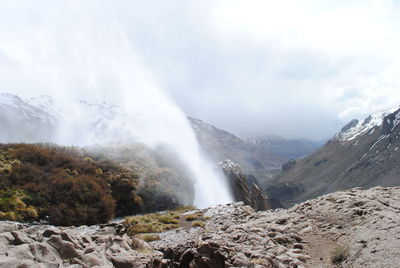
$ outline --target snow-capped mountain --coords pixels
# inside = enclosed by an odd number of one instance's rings
[[[18,96],[6,93],[2,93],[0,96],[0,128],[1,132],[0,137],[0,142],[19,142],[23,141],[28,142],[33,142],[48,141],[53,139],[55,123],[55,117],[43,110],[18,97]]]
[[[347,125],[342,128],[341,132],[337,133],[333,138],[343,141],[350,141],[355,139],[359,136],[367,133],[372,134],[378,128],[382,127],[383,124],[391,124],[391,131],[395,130],[394,129],[400,121],[400,114],[395,112],[400,109],[400,106],[397,106],[390,109],[376,112],[367,117],[365,120],[361,121],[354,119],[347,124]],[[394,113],[394,118],[389,117],[385,123],[384,118]]]
[[[61,142],[65,144],[74,144],[81,145],[89,143],[92,136],[102,140],[111,135],[109,127],[117,115],[115,106],[104,104],[93,104],[83,101],[65,102],[67,101],[58,101],[48,96],[40,96],[27,99],[23,99],[15,95],[7,93],[0,93],[0,127],[1,129],[0,142]],[[91,132],[91,135],[86,134]]]
[[[400,186],[400,106],[388,110],[376,112],[363,120],[352,120],[324,146],[308,157],[295,161],[291,161],[283,166],[283,174],[269,185],[268,193],[281,199],[286,204],[300,201],[334,191],[357,187],[369,188],[375,186]]]

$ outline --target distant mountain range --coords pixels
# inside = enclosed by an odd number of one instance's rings
[[[118,126],[118,133],[113,132],[115,118],[124,115],[118,107],[104,103],[98,104],[85,101],[78,101],[67,104],[56,100],[49,96],[40,96],[28,99],[23,99],[16,95],[3,92],[0,96],[0,142],[58,142],[57,137],[64,137],[72,125],[74,133],[69,133],[69,139],[80,140],[85,143],[82,139],[91,139],[89,132],[94,137],[100,137],[100,140],[113,140],[124,141],[124,125]],[[199,142],[205,153],[216,163],[227,159],[231,159],[240,165],[246,174],[253,174],[262,181],[271,179],[273,175],[279,173],[282,164],[293,158],[302,157],[309,154],[318,147],[318,143],[306,140],[289,140],[275,136],[266,136],[262,138],[244,140],[228,132],[195,118],[188,117]],[[79,118],[79,121],[70,122],[69,114],[75,114],[74,118]],[[60,127],[61,122],[66,126]]]
[[[369,188],[375,186],[400,186],[400,106],[384,111],[380,111],[373,114],[361,121],[354,119],[346,125],[331,139],[322,147],[306,158],[288,162],[283,167],[283,173],[277,178],[271,181],[267,188],[267,194],[280,200],[283,204],[288,205],[318,196],[323,194],[354,187]]]

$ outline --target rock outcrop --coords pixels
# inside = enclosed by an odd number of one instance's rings
[[[230,160],[226,160],[219,163],[227,179],[229,184],[232,191],[233,196],[236,202],[241,201],[245,204],[249,205],[257,211],[262,210],[266,210],[271,208],[266,195],[262,191],[256,181],[250,181],[245,174],[243,174],[239,165],[234,162]]]

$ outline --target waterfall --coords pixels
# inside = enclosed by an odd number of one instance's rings
[[[154,73],[151,67],[135,48],[134,44],[110,6],[105,5],[92,1],[82,2],[78,5],[73,1],[58,2],[54,5],[50,0],[45,9],[40,9],[33,3],[26,5],[26,12],[36,19],[37,23],[27,24],[23,30],[18,28],[11,32],[5,37],[13,46],[8,56],[15,59],[18,64],[15,75],[36,85],[36,93],[49,95],[59,99],[64,99],[69,112],[64,114],[57,133],[56,141],[64,144],[87,145],[104,142],[139,141],[156,150],[160,146],[167,146],[175,152],[177,159],[185,164],[192,175],[195,188],[195,206],[202,207],[233,201],[223,175],[213,168],[213,164],[202,156],[194,133],[186,117],[170,96],[159,75]],[[98,103],[103,101],[116,104],[120,109],[120,113],[107,123],[105,133],[96,133],[90,130],[83,132],[77,132],[77,128],[85,117],[96,116],[92,114],[86,114],[68,101],[82,99]],[[22,23],[25,17],[21,17]]]

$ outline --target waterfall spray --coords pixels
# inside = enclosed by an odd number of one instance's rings
[[[48,4],[48,9],[34,12],[32,16],[37,16],[38,24],[30,25],[28,31],[35,34],[26,36],[25,32],[16,31],[7,36],[8,40],[14,40],[14,50],[22,52],[18,56],[19,67],[18,71],[28,76],[41,86],[42,93],[68,100],[75,99],[88,99],[95,102],[105,101],[117,104],[122,112],[108,123],[104,133],[76,132],[78,123],[86,116],[92,116],[79,110],[79,107],[70,106],[68,116],[61,122],[56,141],[64,144],[85,145],[104,142],[138,141],[154,149],[160,146],[167,146],[173,149],[180,161],[184,162],[192,175],[195,186],[195,206],[202,207],[231,202],[231,196],[223,176],[214,169],[212,163],[202,156],[194,133],[186,117],[170,97],[156,76],[140,56],[135,51],[133,44],[111,9],[100,5],[96,2],[85,2],[79,5],[74,2],[65,1],[64,6]],[[35,11],[36,7],[32,4],[26,8]],[[25,42],[18,42],[21,38]]]

